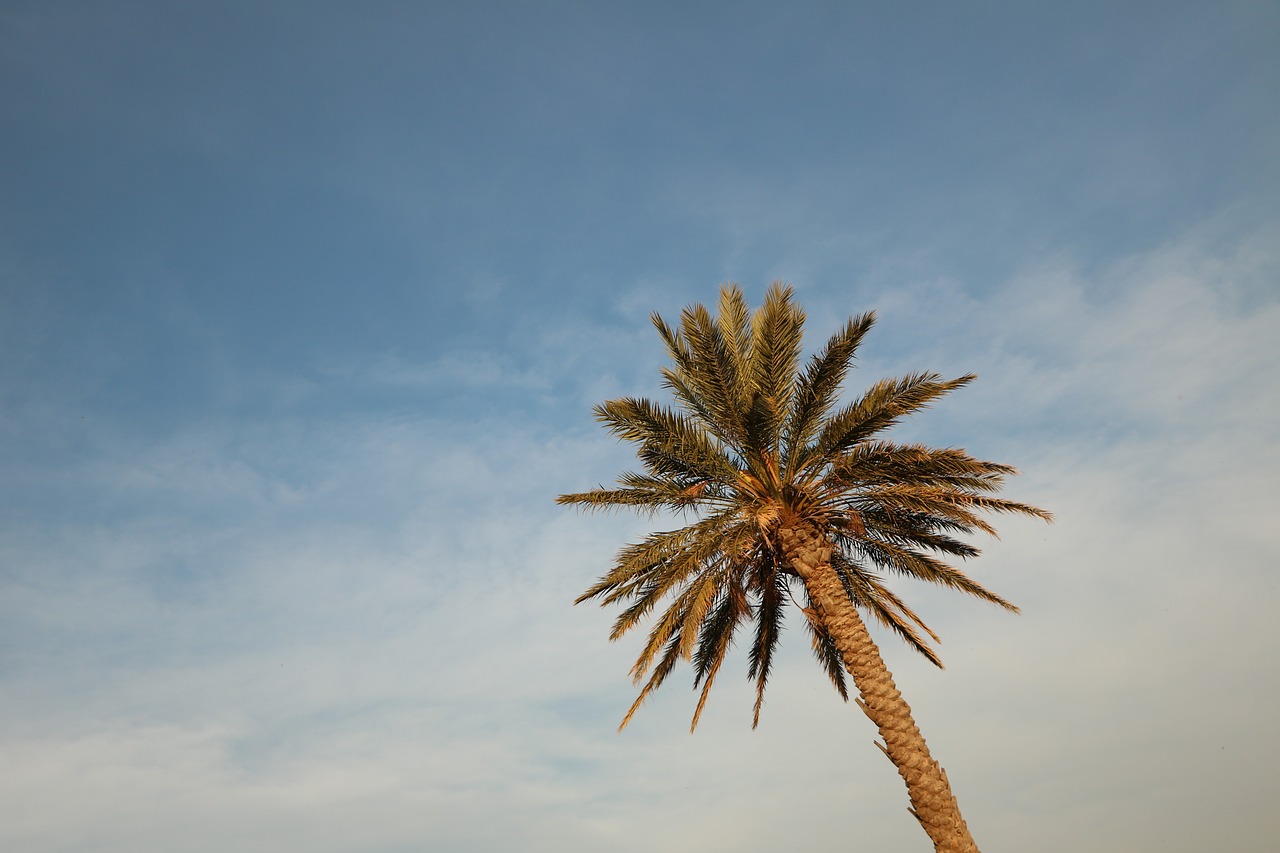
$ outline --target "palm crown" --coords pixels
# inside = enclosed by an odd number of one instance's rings
[[[661,604],[631,675],[644,686],[621,724],[625,726],[648,695],[666,679],[680,659],[691,662],[701,693],[691,727],[696,727],[712,685],[739,628],[752,625],[748,676],[757,684],[754,720],[757,724],[787,604],[795,603],[804,615],[814,654],[843,698],[847,698],[844,658],[777,535],[782,527],[816,530],[831,546],[830,562],[850,602],[938,666],[942,665],[930,643],[939,639],[885,583],[886,575],[901,575],[940,584],[1016,611],[1014,606],[946,562],[947,557],[971,558],[980,551],[956,536],[995,530],[982,516],[993,511],[1049,517],[1042,509],[994,497],[1013,467],[973,458],[962,450],[895,443],[881,436],[899,420],[975,379],[971,374],[947,380],[931,372],[878,381],[857,399],[838,407],[841,385],[875,316],[870,312],[851,318],[800,368],[804,312],[793,301],[791,288],[775,283],[754,315],[736,284],[722,287],[716,317],[700,304],[684,309],[677,328],[652,316],[672,362],[662,374],[677,403],[674,408],[629,396],[597,405],[595,415],[616,437],[634,443],[644,471],[620,475],[617,488],[562,495],[557,501],[596,510],[628,506],[655,513],[674,511],[689,523],[621,549],[612,568],[577,600],[625,605],[609,635],[615,640],[640,624]]]

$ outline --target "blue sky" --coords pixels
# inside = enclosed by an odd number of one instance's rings
[[[1055,511],[1055,525],[1010,521],[971,572],[1024,609],[1017,618],[925,588],[902,590],[943,638],[941,673],[885,637],[884,650],[985,851],[1269,851],[1276,833],[1277,608],[1280,309],[1280,11],[1271,3],[472,3],[5,3],[0,14],[0,848],[25,850],[360,851],[923,849],[901,787],[858,709],[841,704],[793,636],[755,732],[747,681],[726,675],[695,736],[686,733],[694,698],[676,678],[620,736],[633,646],[606,642],[610,613],[569,604],[645,521],[559,511],[553,496],[608,481],[631,462],[591,421],[590,404],[627,393],[660,396],[661,347],[646,317],[714,299],[719,282],[740,281],[754,303],[772,279],[790,280],[809,311],[811,344],[860,310],[880,312],[850,387],[914,369],[980,373],[979,382],[907,425],[901,434],[1020,466],[1010,494]]]

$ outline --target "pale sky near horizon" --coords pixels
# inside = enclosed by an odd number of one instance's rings
[[[591,404],[620,395],[660,396],[661,348],[647,315],[714,300],[720,282],[739,281],[755,305],[772,279],[791,281],[808,312],[811,347],[854,312],[879,312],[847,390],[914,369],[981,376],[897,433],[1020,467],[1007,495],[1051,509],[1055,524],[1008,520],[967,571],[1023,608],[1018,616],[916,585],[900,591],[942,637],[943,672],[881,634],[883,650],[985,853],[1272,851],[1279,832],[1280,596],[1280,382],[1280,7],[1268,1],[1091,3],[37,2],[0,3],[0,849],[19,851],[640,851],[928,850],[895,772],[874,747],[871,723],[835,695],[793,629],[755,732],[744,654],[730,660],[694,736],[688,670],[676,674],[621,735],[635,642],[607,643],[611,612],[570,603],[648,523],[557,509],[554,495],[609,482],[633,460],[591,421]]]

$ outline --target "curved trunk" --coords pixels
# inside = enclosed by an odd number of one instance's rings
[[[861,695],[859,705],[876,725],[885,743],[881,748],[897,768],[908,789],[912,812],[934,843],[936,851],[951,853],[979,853],[962,817],[943,768],[931,757],[924,739],[913,720],[909,706],[901,696],[877,648],[831,564],[832,544],[820,533],[808,525],[784,526],[778,530],[779,543],[788,562],[802,579],[819,616],[841,652],[847,670]]]

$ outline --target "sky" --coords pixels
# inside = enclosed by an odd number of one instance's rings
[[[653,310],[669,317],[736,280],[757,305],[771,280],[793,283],[815,348],[851,314],[879,312],[845,393],[915,369],[981,378],[894,433],[1018,466],[1006,495],[1050,509],[1057,521],[1005,520],[966,571],[1022,608],[1018,615],[915,584],[896,587],[942,638],[942,672],[878,632],[885,656],[984,851],[1270,851],[1279,832],[1280,592],[1280,381],[1280,8],[1269,2],[734,2],[7,2],[0,3],[0,849],[20,851],[642,851],[927,850],[896,773],[873,746],[873,725],[830,689],[794,619],[756,731],[744,653],[734,653],[694,735],[689,671],[678,672],[620,735],[636,641],[607,642],[611,612],[572,602],[652,520],[559,509],[553,497],[607,483],[635,461],[592,421],[593,403],[630,394],[665,399]]]

